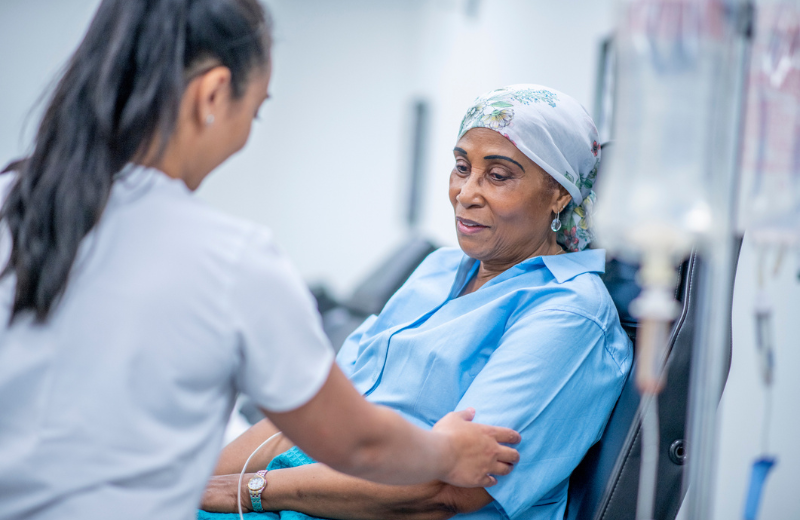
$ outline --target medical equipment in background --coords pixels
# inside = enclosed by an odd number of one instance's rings
[[[761,453],[753,463],[743,517],[747,520],[756,520],[766,478],[777,462],[777,457],[769,453],[769,441],[776,348],[772,317],[773,305],[765,286],[767,277],[777,274],[789,249],[800,247],[800,1],[759,2],[759,14],[752,56],[745,130],[746,134],[742,162],[743,184],[739,225],[742,231],[746,229],[756,250],[758,261],[756,267],[757,293],[754,309],[756,343],[764,400]]]
[[[777,462],[777,457],[769,454],[769,439],[772,404],[772,386],[774,374],[774,339],[772,327],[772,305],[764,286],[766,256],[767,250],[763,247],[759,254],[757,281],[758,286],[754,311],[755,317],[756,342],[759,358],[759,366],[764,395],[764,412],[762,418],[761,447],[761,455],[753,462],[744,510],[743,519],[748,520],[756,520],[764,486],[769,473]],[[780,252],[775,267],[779,266],[782,254]]]
[[[730,0],[629,0],[620,3],[616,42],[615,111],[613,124],[614,144],[598,184],[603,193],[596,215],[599,243],[615,254],[640,262],[639,282],[643,293],[631,304],[631,313],[639,319],[635,379],[641,393],[642,453],[636,520],[652,520],[659,450],[658,395],[663,388],[666,347],[670,326],[679,309],[673,295],[676,265],[696,247],[705,261],[701,319],[694,352],[690,414],[689,473],[690,519],[709,519],[713,473],[716,405],[723,378],[723,355],[730,332],[725,330],[725,308],[729,313],[731,260],[734,249],[733,220],[737,180],[743,89],[751,31],[752,9],[749,3]]]
[[[426,156],[426,143],[428,139],[429,117],[429,103],[421,99],[415,101],[412,108],[413,120],[413,126],[411,164],[409,179],[409,192],[407,214],[407,224],[410,231],[416,235],[420,223],[424,184],[424,163]]]
[[[800,130],[800,0],[759,3],[759,19],[757,36],[754,43],[747,111],[746,138],[742,163],[743,177],[743,202],[738,225],[743,232],[745,228],[757,245],[794,247],[800,242]]]
[[[599,57],[595,82],[594,109],[592,115],[598,132],[601,148],[609,143],[612,135],[613,111],[614,103],[615,55],[614,36],[607,36],[601,43],[599,49]]]
[[[423,99],[416,99],[411,104],[411,143],[407,199],[406,219],[408,238],[388,256],[385,260],[358,285],[349,297],[341,299],[334,298],[323,285],[312,286],[312,291],[317,301],[318,307],[323,319],[323,327],[337,352],[346,338],[370,315],[379,313],[388,300],[402,285],[426,256],[436,250],[437,246],[431,241],[425,238],[420,231],[424,193],[426,148],[430,118],[429,102]]]

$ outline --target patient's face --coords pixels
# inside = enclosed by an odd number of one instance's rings
[[[490,129],[476,128],[468,131],[458,142],[454,150],[455,164],[450,176],[449,196],[455,212],[457,234],[460,246],[467,255],[483,262],[510,266],[530,257],[548,240],[549,227],[559,194],[545,180],[546,173],[522,153],[507,138]]]

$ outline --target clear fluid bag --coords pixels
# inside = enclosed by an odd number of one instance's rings
[[[637,279],[643,291],[631,305],[630,312],[638,318],[636,384],[641,395],[640,410],[642,417],[642,449],[636,520],[651,520],[654,512],[659,452],[658,396],[664,383],[668,332],[679,307],[674,300],[675,264],[704,238],[724,236],[714,219],[730,219],[730,202],[723,194],[730,194],[731,146],[736,111],[731,109],[741,82],[732,81],[736,71],[730,4],[715,0],[629,0],[621,3],[615,40],[616,66],[612,145],[604,157],[603,169],[599,179],[596,221],[599,244],[616,254],[641,263]]]
[[[600,245],[618,254],[638,260],[642,253],[656,249],[673,258],[684,257],[696,240],[710,229],[714,218],[713,200],[708,197],[711,182],[710,169],[714,109],[715,81],[722,63],[726,38],[722,2],[690,0],[652,0],[648,1],[625,1],[620,4],[618,30],[615,36],[617,62],[613,144],[606,156],[599,184],[596,220]]]
[[[742,157],[743,184],[739,225],[740,231],[748,230],[757,243],[796,244],[800,241],[800,2],[796,1],[759,2],[749,81],[744,147]]]

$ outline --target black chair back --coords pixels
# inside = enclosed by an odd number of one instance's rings
[[[569,520],[606,520],[633,519],[635,515],[641,457],[641,421],[639,406],[640,398],[631,374],[625,385],[600,441],[591,448],[570,478],[568,506],[565,518]],[[681,305],[681,313],[673,325],[668,345],[666,386],[658,399],[660,439],[657,488],[654,513],[654,520],[672,520],[676,517],[685,493],[682,487],[684,464],[686,456],[686,427],[692,354],[698,303],[698,280],[702,273],[701,261],[695,252],[680,267],[676,296]],[[623,326],[631,337],[635,336],[636,323],[626,309],[629,302],[638,295],[639,289],[634,279],[636,266],[612,260],[607,263],[607,271],[604,280],[618,309]],[[725,381],[730,365],[730,341],[728,341],[728,357],[725,370]],[[735,265],[741,243],[740,239],[736,244]]]

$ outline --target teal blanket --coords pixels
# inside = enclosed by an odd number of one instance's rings
[[[314,463],[315,461],[303,452],[298,447],[294,447],[275,457],[270,463],[266,469],[270,470],[288,468],[300,466]],[[281,511],[277,513],[247,513],[243,515],[245,519],[271,520],[275,519],[286,520],[321,520],[296,511]],[[198,520],[232,520],[240,518],[238,513],[212,513],[200,510],[198,513]]]

